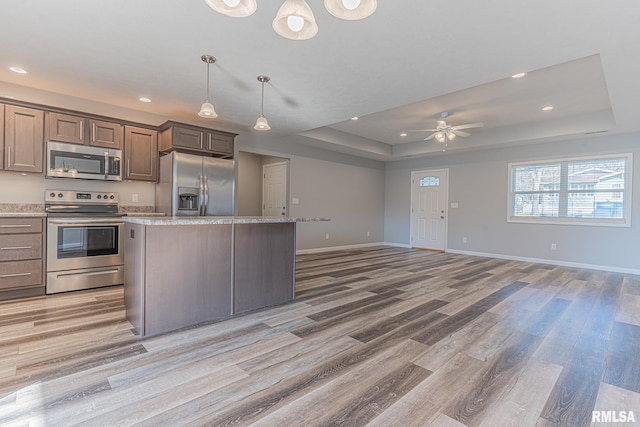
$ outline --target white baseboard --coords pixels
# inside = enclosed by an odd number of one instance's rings
[[[319,248],[305,249],[296,251],[296,255],[320,253],[334,251],[354,249],[376,246],[389,246],[389,244],[381,242],[376,242],[374,243],[356,244],[352,245],[338,246]]]
[[[447,249],[446,252],[451,253],[465,255],[485,257],[527,262],[547,264],[570,267],[606,271],[619,273],[640,275],[640,269],[634,269],[610,266],[599,265],[580,263],[546,259],[535,258],[515,256],[500,254],[488,253],[469,251],[451,249]]]

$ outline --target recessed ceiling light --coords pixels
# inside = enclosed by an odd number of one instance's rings
[[[140,96],[139,101],[146,103],[150,103],[151,101],[151,99],[147,97],[141,97]]]
[[[526,76],[527,73],[523,72],[522,72],[515,74],[511,76],[512,78],[516,79],[521,78],[525,76]]]
[[[8,68],[13,72],[20,74],[26,74],[29,72],[24,69],[20,67],[16,66],[12,66]]]
[[[549,111],[554,109],[554,107],[549,105],[547,106],[542,107],[542,111]]]
[[[399,135],[402,137],[406,137],[407,135],[408,134],[404,132]]]
[[[354,121],[359,119],[359,117],[357,116],[355,116],[350,119]]]

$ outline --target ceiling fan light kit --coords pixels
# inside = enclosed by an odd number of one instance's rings
[[[281,36],[291,40],[307,40],[313,38],[318,32],[318,27],[312,10],[305,0],[285,0],[279,9],[272,23],[273,30]],[[377,0],[324,0],[325,9],[332,15],[342,20],[359,20],[367,17],[374,13],[377,7]],[[257,9],[256,0],[205,0],[206,4],[214,10],[227,16],[236,17],[246,17],[252,15]]]
[[[257,10],[257,5],[256,0],[205,0],[206,4],[214,10],[227,16],[240,18],[252,15]]]
[[[484,126],[484,124],[480,122],[454,126],[446,121],[446,118],[450,116],[448,112],[443,112],[438,116],[440,117],[435,128],[415,130],[409,132],[424,132],[426,131],[434,133],[423,139],[426,141],[434,139],[438,142],[443,144],[443,150],[444,152],[449,142],[455,139],[457,136],[466,137],[470,136],[471,134],[460,130],[463,129],[475,128]]]
[[[311,9],[305,0],[285,0],[277,13],[275,18],[271,24],[275,32],[285,38],[293,40],[306,40],[314,37],[318,32],[318,27]]]
[[[325,0],[324,3],[325,7],[329,13],[338,18],[346,20],[359,20],[367,17],[374,13],[377,7],[377,0]]]

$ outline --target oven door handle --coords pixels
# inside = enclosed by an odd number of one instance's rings
[[[110,226],[123,225],[125,222],[115,222],[102,219],[50,219],[47,221],[51,224],[84,225],[82,224],[99,225],[106,225]]]

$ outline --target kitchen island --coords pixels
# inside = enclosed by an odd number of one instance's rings
[[[124,243],[125,247],[125,281],[124,288],[127,317],[141,336],[154,335],[201,323],[226,319],[234,315],[257,309],[292,302],[295,297],[295,231],[297,222],[328,221],[321,218],[256,217],[125,217]]]

